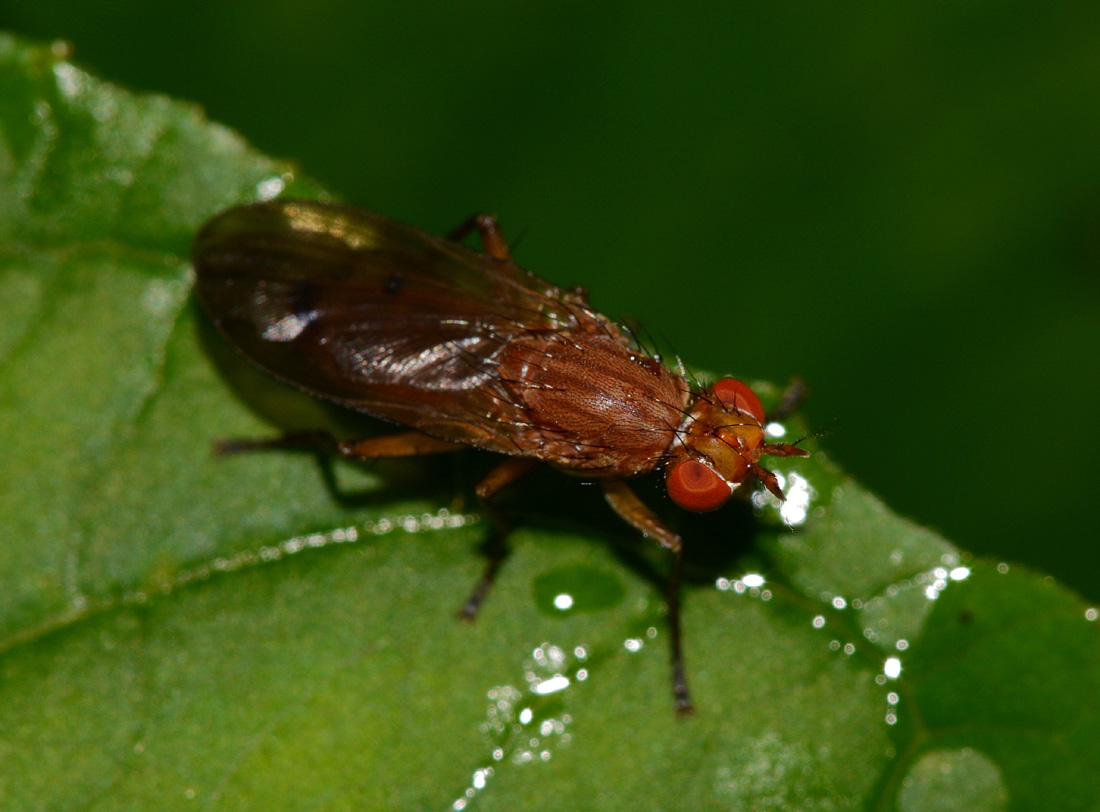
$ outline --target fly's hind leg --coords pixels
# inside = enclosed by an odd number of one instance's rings
[[[214,447],[216,456],[227,456],[255,451],[270,450],[285,450],[314,451],[335,454],[339,444],[331,434],[323,431],[311,431],[285,434],[279,437],[260,439],[230,439],[216,441]]]
[[[364,439],[341,442],[325,430],[293,433],[269,439],[224,440],[216,443],[215,454],[222,456],[254,451],[277,450],[293,450],[311,452],[316,456],[322,477],[327,488],[338,502],[349,506],[361,503],[362,495],[344,493],[339,485],[331,463],[333,457],[362,461],[390,457],[413,456],[461,450],[467,446],[435,438],[415,431]]]
[[[513,457],[506,460],[488,473],[476,488],[477,495],[492,525],[490,536],[486,544],[486,566],[476,586],[464,603],[458,613],[459,618],[468,621],[474,620],[498,573],[502,562],[507,555],[507,537],[511,529],[511,524],[503,512],[492,503],[492,498],[501,490],[526,475],[538,465],[538,461],[530,458]]]
[[[448,239],[455,242],[461,242],[474,228],[478,231],[483,247],[484,253],[495,260],[502,262],[511,262],[511,256],[510,251],[504,239],[495,216],[482,213],[471,217],[447,235]]]
[[[295,449],[334,454],[348,459],[361,460],[440,453],[460,450],[469,446],[439,439],[416,431],[359,440],[340,442],[325,431],[295,433],[264,440],[232,440],[219,442],[215,449],[220,456],[256,450]],[[507,551],[506,538],[511,527],[505,516],[491,501],[495,494],[531,471],[538,464],[537,460],[526,458],[508,458],[494,469],[478,484],[476,491],[484,511],[491,521],[492,531],[487,544],[487,564],[476,586],[458,613],[463,620],[473,620],[490,589]]]
[[[295,450],[318,451],[358,460],[421,455],[461,450],[467,446],[440,439],[414,431],[365,439],[341,442],[328,432],[322,431],[292,433],[271,439],[248,440],[239,439],[218,441],[215,445],[215,452],[220,456],[259,450]]]
[[[620,480],[605,480],[602,484],[607,501],[620,517],[641,532],[672,552],[673,556],[672,567],[667,585],[668,620],[670,629],[670,640],[673,693],[677,715],[689,716],[693,711],[683,660],[679,599],[682,562],[682,539],[642,502],[626,483]]]
[[[361,460],[405,456],[415,456],[463,450],[469,446],[433,437],[416,431],[337,443],[336,452],[344,458]]]

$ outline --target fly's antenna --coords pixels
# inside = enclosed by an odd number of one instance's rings
[[[824,429],[805,435],[790,443],[791,446],[798,446],[802,443],[809,440],[823,438],[832,434],[837,430],[837,423],[834,419],[834,425]]]

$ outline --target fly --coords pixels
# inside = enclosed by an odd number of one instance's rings
[[[334,444],[341,457],[360,459],[427,454],[474,447],[508,456],[477,485],[477,495],[485,502],[541,462],[601,484],[607,502],[624,520],[673,554],[668,596],[674,696],[678,713],[692,712],[683,664],[678,599],[682,552],[682,539],[637,497],[626,480],[661,468],[671,500],[688,511],[707,512],[722,506],[742,483],[755,478],[780,500],[784,496],[775,475],[760,464],[761,456],[807,456],[793,444],[766,442],[764,407],[749,385],[729,377],[701,389],[635,347],[622,328],[589,306],[584,288],[558,288],[514,263],[494,217],[477,215],[443,239],[363,210],[313,201],[278,200],[228,209],[204,225],[192,249],[198,298],[216,325],[243,355],[274,376],[310,394],[409,428],[405,433]],[[461,613],[472,619],[486,593],[500,560],[495,557]],[[466,248],[458,242],[476,229],[485,253]],[[236,443],[233,449],[276,444]]]

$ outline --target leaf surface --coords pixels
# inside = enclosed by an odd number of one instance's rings
[[[211,330],[190,299],[189,243],[201,222],[228,205],[277,194],[324,195],[290,166],[263,157],[193,108],[159,97],[133,95],[89,76],[50,50],[0,36],[0,432],[5,462],[0,504],[0,806],[13,809],[277,808],[524,809],[538,804],[571,809],[1095,809],[1100,685],[1095,611],[1052,581],[998,562],[971,560],[944,539],[897,516],[830,464],[825,452],[777,463],[791,497],[782,509],[766,496],[683,526],[689,542],[683,623],[696,715],[681,721],[672,714],[661,577],[668,562],[609,519],[591,490],[548,474],[512,497],[521,519],[502,575],[476,624],[457,623],[453,614],[478,576],[486,527],[462,506],[479,459],[393,461],[366,469],[284,452],[214,458],[214,439],[269,435],[285,429],[364,425],[251,371]]]

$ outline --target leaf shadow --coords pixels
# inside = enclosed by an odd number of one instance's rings
[[[607,504],[597,483],[561,474],[544,466],[498,494],[493,503],[514,528],[519,526],[578,534],[609,545],[617,558],[663,594],[671,566],[670,554],[626,525]],[[337,504],[348,509],[383,506],[394,501],[432,499],[460,510],[478,507],[474,486],[501,458],[472,449],[455,453],[351,463],[333,456],[330,449],[317,445],[293,449],[264,450],[244,453],[308,453],[314,458],[325,488]],[[250,412],[273,427],[272,437],[303,432],[326,432],[340,439],[379,436],[399,430],[392,424],[312,396],[262,371],[236,351],[193,301],[200,317],[196,319],[199,343],[234,397]],[[638,495],[685,539],[683,583],[694,586],[712,582],[749,551],[759,527],[747,502],[739,499],[711,514],[689,514],[674,507],[665,492],[659,472],[630,480]],[[382,486],[364,490],[344,485],[340,472],[347,466],[382,472]],[[489,554],[494,542],[488,537],[481,552]],[[224,439],[266,439],[211,437],[212,446]]]

